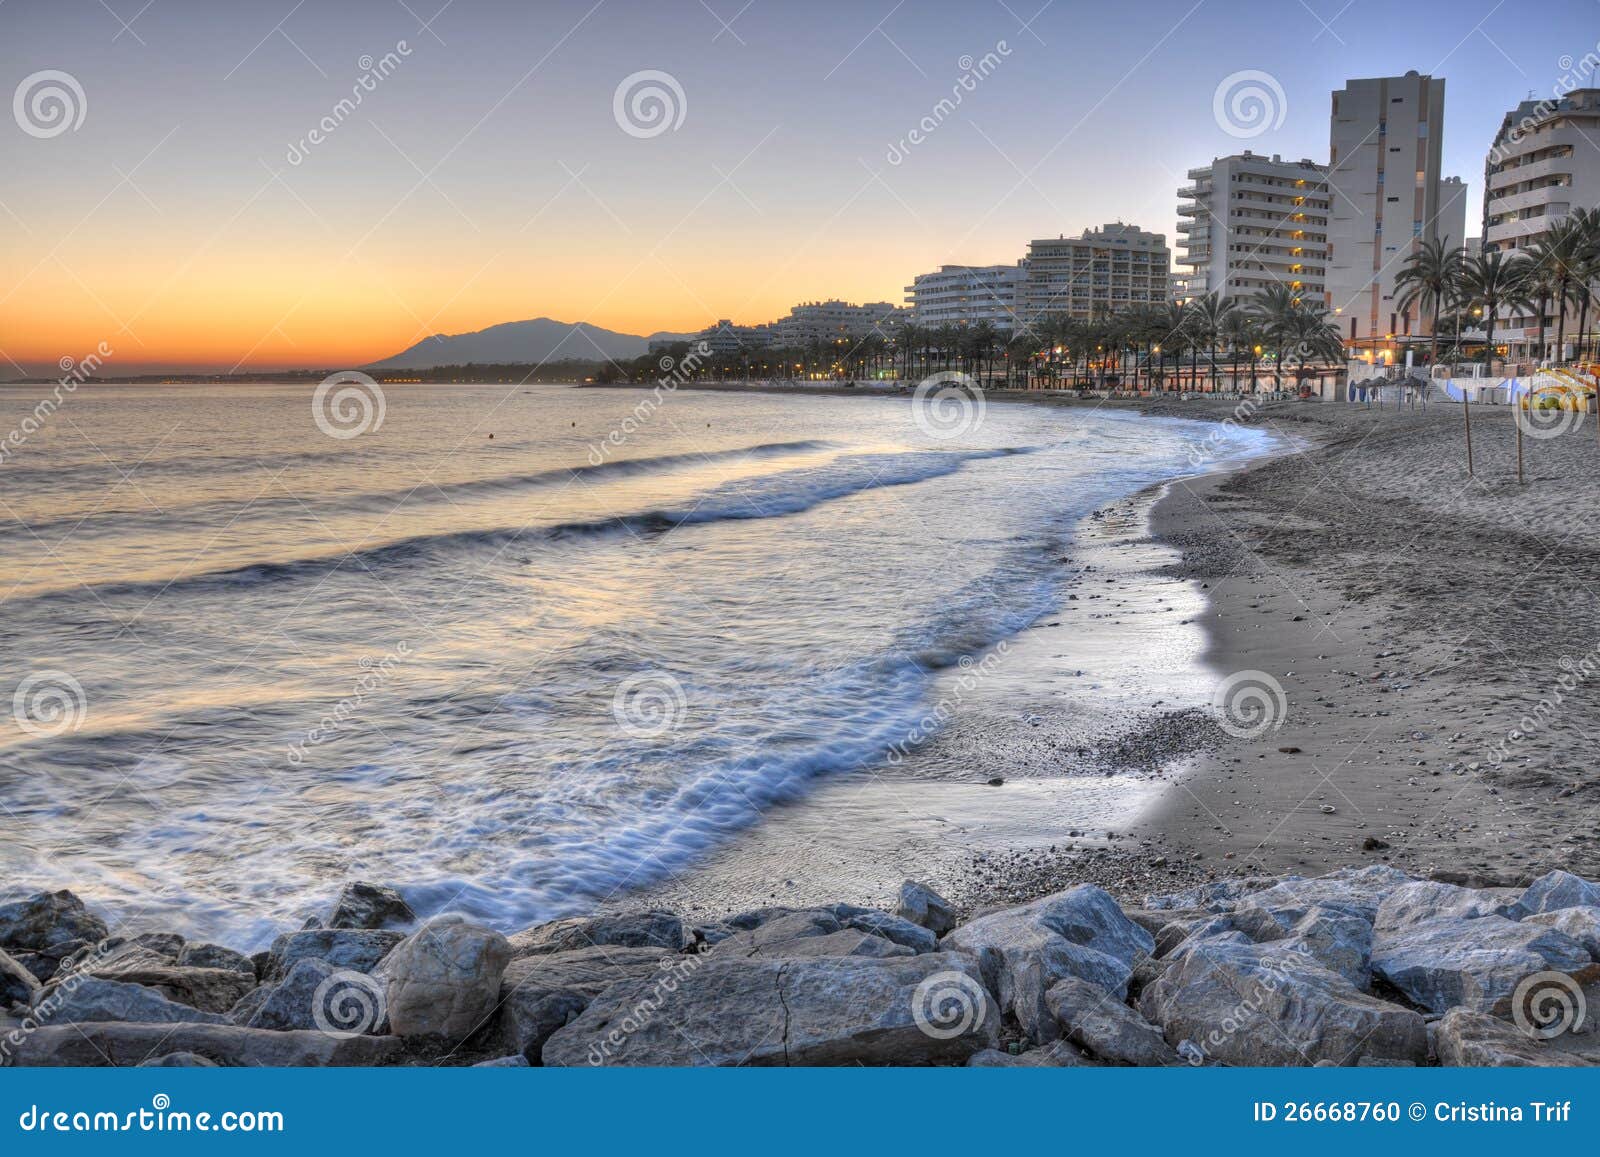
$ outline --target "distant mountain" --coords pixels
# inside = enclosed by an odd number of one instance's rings
[[[568,323],[546,318],[498,324],[476,332],[454,335],[436,334],[395,355],[372,362],[368,368],[420,369],[436,366],[473,363],[519,364],[570,359],[599,361],[606,358],[624,360],[646,355],[651,340],[685,339],[690,336],[663,332],[646,336],[618,333],[586,323]]]

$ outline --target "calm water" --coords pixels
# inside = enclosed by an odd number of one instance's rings
[[[640,423],[625,422],[645,394],[546,387],[387,387],[382,427],[346,440],[318,428],[308,386],[218,389],[137,387],[84,389],[0,465],[0,693],[15,700],[0,729],[0,888],[69,885],[104,904],[149,912],[144,921],[249,943],[324,906],[337,881],[356,876],[400,885],[421,911],[456,906],[510,929],[681,873],[781,803],[904,745],[950,672],[980,671],[985,652],[1060,607],[1074,524],[1103,503],[1189,469],[1184,447],[1210,428],[1179,422],[998,404],[954,432],[918,421],[909,400],[681,393]],[[0,390],[0,429],[16,428],[41,392]],[[1263,435],[1237,430],[1209,446],[1230,455],[1260,452]]]

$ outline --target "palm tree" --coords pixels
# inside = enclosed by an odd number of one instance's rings
[[[1237,300],[1225,297],[1214,291],[1198,298],[1192,304],[1191,334],[1197,343],[1203,343],[1207,346],[1212,392],[1217,392],[1217,369],[1215,350],[1225,328],[1230,315],[1239,309]]]
[[[1464,303],[1483,312],[1489,371],[1493,374],[1495,349],[1494,334],[1497,313],[1502,308],[1521,308],[1528,305],[1526,275],[1529,262],[1527,256],[1515,251],[1507,254],[1497,249],[1464,260],[1461,272],[1460,289]]]
[[[1261,332],[1256,319],[1247,309],[1238,307],[1229,310],[1222,324],[1221,335],[1231,353],[1233,362],[1233,381],[1235,390],[1241,392],[1239,381],[1239,363],[1242,356],[1248,354],[1251,367],[1251,392],[1256,390],[1255,367],[1258,355]]]
[[[1396,277],[1396,287],[1401,291],[1397,303],[1399,310],[1408,312],[1414,304],[1431,314],[1430,368],[1437,363],[1440,316],[1444,307],[1456,295],[1465,255],[1461,249],[1447,244],[1447,239],[1430,239],[1412,252]]]
[[[1299,313],[1302,306],[1302,299],[1296,291],[1284,284],[1274,284],[1257,291],[1248,307],[1258,322],[1263,335],[1275,348],[1274,389],[1281,389],[1282,354],[1285,348],[1292,348],[1300,323]]]

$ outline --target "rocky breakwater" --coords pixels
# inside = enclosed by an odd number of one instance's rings
[[[1375,866],[1316,877],[1232,877],[1123,905],[1096,885],[1076,884],[1018,906],[979,912],[958,923],[952,906],[924,885],[906,882],[893,912],[848,905],[762,909],[694,925],[667,911],[624,911],[555,921],[506,936],[449,912],[420,923],[396,892],[370,884],[348,884],[327,913],[252,956],[157,930],[114,933],[70,892],[44,893],[0,906],[0,1060],[19,1065],[974,1065],[1586,1065],[1600,1063],[1590,1001],[1600,999],[1600,884],[1555,871],[1521,888],[1465,888]]]

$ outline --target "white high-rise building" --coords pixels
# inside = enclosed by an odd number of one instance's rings
[[[1208,166],[1187,171],[1190,183],[1180,190],[1179,263],[1191,267],[1184,293],[1191,298],[1213,292],[1224,297],[1247,298],[1270,285],[1286,285],[1317,305],[1324,305],[1329,197],[1325,168],[1308,159],[1286,162],[1276,155],[1269,158],[1248,152],[1216,159]]]
[[[1578,206],[1592,207],[1600,204],[1600,89],[1582,89],[1570,92],[1562,99],[1528,100],[1506,114],[1486,159],[1483,234],[1484,249],[1508,250],[1527,246]]]
[[[1015,327],[1018,304],[1018,294],[1026,271],[1021,263],[989,266],[944,265],[934,272],[917,275],[906,289],[905,301],[912,312],[911,319],[918,326],[935,327],[947,325],[964,326],[987,322],[997,329],[1009,330]]]
[[[1427,335],[1428,317],[1404,318],[1396,305],[1396,278],[1410,254],[1426,240],[1443,239],[1459,247],[1465,243],[1464,187],[1458,180],[1440,181],[1445,81],[1413,71],[1402,77],[1354,79],[1332,95],[1328,181],[1330,194],[1329,257],[1326,286],[1337,324],[1346,340],[1368,349],[1391,348],[1397,335]]]
[[[1133,309],[1164,306],[1170,299],[1170,253],[1164,235],[1149,232],[1132,225],[1117,223],[1086,231],[1080,237],[1033,240],[1029,246],[1020,312],[1029,319],[1045,315],[1064,315],[1080,320]]]
[[[857,304],[834,300],[804,303],[793,306],[788,315],[769,324],[770,342],[775,346],[798,347],[813,341],[832,342],[863,338],[874,332],[887,335],[904,317],[907,312],[888,302]]]

